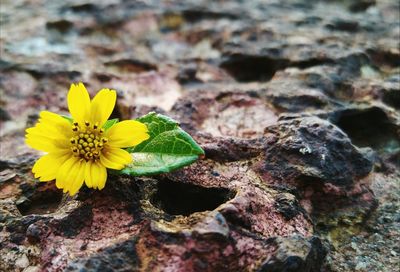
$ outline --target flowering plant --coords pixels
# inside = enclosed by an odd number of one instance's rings
[[[179,128],[178,123],[168,117],[153,113],[147,115],[137,120],[128,120],[120,122],[116,119],[108,120],[115,106],[117,96],[115,90],[101,89],[91,101],[84,84],[71,84],[67,99],[71,117],[66,117],[47,111],[41,111],[39,120],[35,126],[26,130],[26,142],[30,147],[47,153],[34,164],[32,171],[35,177],[42,181],[56,180],[56,186],[72,196],[76,194],[85,182],[87,187],[100,190],[104,188],[107,178],[107,169],[121,170],[116,173],[134,175],[151,175],[170,171],[192,163],[204,152],[188,134]]]

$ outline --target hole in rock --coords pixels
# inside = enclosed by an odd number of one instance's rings
[[[283,60],[275,59],[268,57],[264,56],[260,56],[242,55],[238,54],[230,56],[225,62],[221,63],[220,67],[227,71],[230,75],[240,82],[265,81],[267,81],[271,79],[277,71],[287,66],[287,65]]]
[[[400,64],[400,54],[389,51],[368,49],[367,52],[368,55],[371,59],[373,64],[379,67],[384,66],[394,67],[398,67]]]
[[[400,109],[400,91],[398,90],[390,90],[384,94],[383,98],[383,102],[384,102],[389,105],[397,109]]]
[[[321,57],[319,58],[312,58],[300,61],[290,63],[290,66],[296,67],[302,69],[306,69],[314,66],[325,65],[329,65],[334,64],[334,62],[333,60],[328,58]]]
[[[339,117],[336,123],[350,138],[355,145],[361,147],[371,147],[381,152],[392,152],[400,148],[400,142],[399,137],[397,134],[395,125],[391,123],[386,114],[380,109],[375,107],[366,110],[362,110],[343,112]]]
[[[351,12],[362,12],[366,10],[371,6],[372,6],[376,4],[376,0],[360,0],[356,1],[349,1],[350,3],[349,7],[348,7]]]
[[[37,214],[47,214],[52,213],[57,210],[62,198],[62,190],[45,190],[43,191],[37,191],[28,199],[22,202],[17,204],[18,209],[22,215]]]
[[[207,11],[208,10],[196,9],[189,9],[183,11],[182,14],[186,21],[193,23],[203,20],[212,20],[225,19],[223,18],[230,19],[237,19],[236,15],[223,12]]]
[[[132,59],[120,59],[114,61],[106,62],[105,65],[106,66],[114,67],[115,68],[121,72],[134,73],[140,73],[154,70],[158,70],[156,66],[152,64],[138,60]]]
[[[61,33],[65,33],[69,31],[73,27],[73,23],[67,20],[60,20],[58,21],[47,22],[46,24],[46,28],[49,30],[55,30],[61,32]]]
[[[89,3],[82,3],[84,4],[79,4],[69,7],[70,10],[77,13],[94,13],[98,11],[98,7],[96,5]]]
[[[176,182],[166,180],[158,181],[157,190],[151,201],[153,205],[171,215],[182,215],[187,216],[195,212],[210,211],[234,197],[235,193],[225,188],[208,188],[195,185]]]

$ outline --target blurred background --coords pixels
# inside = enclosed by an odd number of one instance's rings
[[[271,97],[267,100],[280,112],[305,110],[306,105],[290,105],[303,103],[299,99],[310,99],[321,108],[330,102],[331,98],[346,101],[368,100],[369,95],[383,96],[383,102],[398,109],[399,105],[398,92],[391,90],[398,85],[399,55],[398,45],[399,31],[399,9],[397,1],[376,1],[370,0],[346,1],[160,1],[12,1],[3,0],[1,4],[1,114],[3,134],[25,126],[29,116],[35,115],[41,109],[66,112],[65,96],[71,82],[83,81],[92,94],[104,87],[116,89],[119,93],[119,112],[126,118],[135,117],[133,108],[141,106],[155,107],[168,112],[182,95],[199,90],[267,90],[261,94]],[[240,132],[222,128],[219,134],[235,135]],[[375,90],[374,81],[380,86],[385,85],[385,90]],[[298,72],[308,68],[310,72]],[[275,116],[269,116],[271,123]]]

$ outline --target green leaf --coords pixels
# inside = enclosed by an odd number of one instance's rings
[[[119,119],[117,118],[113,119],[111,119],[106,121],[103,126],[104,129],[107,130],[113,126],[114,124],[118,123]]]
[[[197,160],[200,155],[204,155],[204,151],[193,139],[190,135],[181,129],[176,121],[166,116],[152,112],[136,120],[147,125],[150,134],[150,138],[137,146],[128,149],[133,158],[133,162],[125,168],[121,170],[122,173],[135,176],[142,175],[151,175],[169,172],[190,164]]]
[[[62,115],[60,116],[67,120],[72,124],[73,120],[70,116]]]

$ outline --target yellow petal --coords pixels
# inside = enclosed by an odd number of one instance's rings
[[[42,156],[34,165],[32,169],[32,171],[34,174],[35,178],[39,178],[40,177],[39,181],[49,181],[55,179],[58,171],[62,164],[68,159],[70,155],[68,152],[62,153],[57,152],[59,153],[52,153]]]
[[[92,180],[91,179],[91,184],[93,189],[97,189],[98,187],[99,175],[98,175],[101,170],[98,169],[99,165],[99,164],[95,162],[91,164],[90,173]],[[103,167],[105,166],[100,166]]]
[[[102,155],[100,158],[101,163],[107,168],[116,169],[118,170],[123,168],[124,166],[132,161],[132,158],[130,154],[126,151],[119,148],[111,147],[107,147],[102,150]]]
[[[88,188],[92,188],[93,186],[93,180],[91,170],[92,172],[93,164],[95,163],[93,163],[90,161],[86,163],[85,170],[85,183]]]
[[[39,133],[45,136],[50,138],[62,140],[63,139],[70,139],[72,136],[72,131],[71,127],[67,128],[62,128],[56,127],[51,124],[42,121],[38,123],[37,123],[35,127],[32,127]],[[28,129],[27,132],[29,132]]]
[[[68,138],[59,134],[53,134],[49,132],[43,131],[40,126],[30,128],[25,131],[27,132],[26,139],[26,143],[32,148],[46,152],[50,152],[54,151],[58,149],[70,149],[70,144]]]
[[[69,122],[60,116],[56,114],[49,112],[45,111],[40,113],[40,119],[38,123],[33,127],[27,129],[26,142],[32,148],[46,152],[51,152],[56,151],[59,149],[70,149],[69,139],[72,135],[72,131]]]
[[[69,110],[74,120],[82,124],[86,121],[89,120],[90,114],[90,98],[88,93],[85,87],[82,83],[77,83],[79,84],[71,84],[71,86],[67,97]]]
[[[146,140],[150,137],[148,133],[148,130],[146,125],[140,122],[132,120],[126,120],[128,121],[123,121],[116,124],[111,127],[107,132],[106,136],[109,140],[108,145],[115,147],[129,147],[137,145]]]
[[[107,157],[103,156],[101,156],[100,159],[101,164],[105,167],[107,168],[119,170],[125,167],[123,166],[125,165],[116,162],[110,161]]]
[[[107,172],[105,167],[101,164],[97,162],[92,164],[91,171],[92,180],[93,188],[98,189],[100,190],[104,188],[106,182],[107,176]]]
[[[70,196],[72,196],[76,194],[82,186],[84,181],[85,175],[85,168],[87,163],[83,160],[78,161],[80,162],[75,163],[75,164],[71,171],[70,175],[69,188],[69,192]]]
[[[70,173],[73,167],[79,160],[79,158],[72,156],[62,164],[62,165],[57,173],[56,178],[56,187],[60,189],[67,189],[68,187],[67,185],[69,178]]]
[[[90,117],[90,121],[93,123],[98,123],[100,127],[105,123],[110,116],[115,106],[116,100],[116,91],[107,89],[101,89],[96,95],[93,99],[91,103]]]
[[[45,152],[53,152],[57,150],[57,149],[53,144],[51,141],[47,141],[40,138],[41,139],[35,139],[37,138],[27,136],[25,142],[28,146],[34,149],[39,150]]]
[[[57,128],[57,131],[62,132],[69,132],[72,134],[70,122],[61,116],[57,114],[47,111],[42,111],[40,114],[40,118],[41,122],[43,122],[50,123],[53,127]]]

